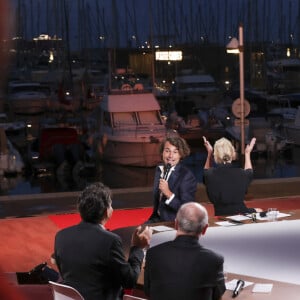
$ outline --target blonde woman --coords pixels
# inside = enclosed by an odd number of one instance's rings
[[[224,215],[241,214],[257,212],[261,212],[263,210],[259,208],[248,208],[243,201],[249,185],[253,178],[253,170],[250,156],[256,141],[254,137],[245,149],[245,159],[244,168],[238,167],[232,164],[236,157],[236,152],[234,147],[228,139],[222,138],[216,141],[213,148],[205,137],[203,137],[204,142],[207,152],[207,158],[204,167],[204,181],[209,199],[213,203],[216,216]]]

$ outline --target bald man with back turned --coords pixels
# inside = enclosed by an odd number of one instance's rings
[[[178,300],[186,299],[191,300],[220,300],[226,289],[223,271],[224,258],[211,250],[204,248],[199,242],[199,238],[206,233],[208,226],[208,217],[207,210],[201,204],[194,202],[189,202],[181,206],[176,216],[175,227],[177,231],[176,238],[172,241],[168,241],[153,247],[148,250],[146,256],[144,279],[144,289],[146,294],[150,300],[163,300],[167,299]]]

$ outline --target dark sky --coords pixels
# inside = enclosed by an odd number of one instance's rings
[[[166,46],[170,44],[214,42],[225,45],[231,36],[236,36],[239,23],[244,23],[245,42],[256,41],[291,42],[298,43],[300,35],[299,28],[299,0],[294,0],[14,0],[15,8],[20,4],[20,13],[13,9],[20,24],[18,28],[21,35],[29,39],[42,33],[55,34],[64,38],[69,31],[72,48],[76,48],[84,45],[91,47],[111,46],[115,47],[131,45],[133,47],[145,45],[152,38],[155,44]]]

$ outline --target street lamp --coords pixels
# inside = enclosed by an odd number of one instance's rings
[[[239,24],[239,36],[238,41],[236,38],[232,38],[230,42],[228,43],[226,47],[227,49],[227,53],[232,53],[239,54],[239,68],[240,88],[240,113],[239,111],[240,119],[240,134],[241,154],[244,155],[245,151],[245,101],[244,80],[244,55],[243,34],[243,26]]]

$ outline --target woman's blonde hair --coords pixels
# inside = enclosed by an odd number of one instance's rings
[[[231,142],[227,139],[225,138],[221,138],[215,142],[214,147],[214,159],[217,164],[228,163],[229,163],[236,158],[236,154],[235,149]]]

